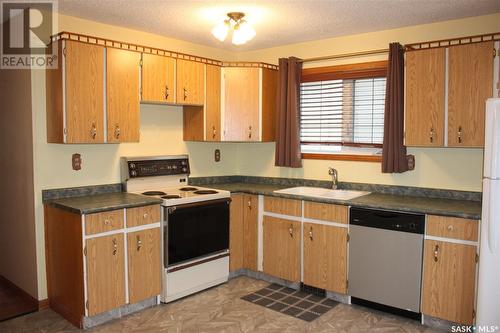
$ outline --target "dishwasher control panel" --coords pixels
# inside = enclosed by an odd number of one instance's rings
[[[351,208],[350,213],[350,224],[374,228],[382,229],[405,232],[420,234],[424,234],[425,224],[425,215],[419,214],[414,214],[399,212],[386,211],[360,208]]]

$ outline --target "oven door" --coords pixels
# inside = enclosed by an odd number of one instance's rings
[[[164,264],[165,268],[211,255],[228,250],[229,246],[229,206],[231,199],[228,198],[219,200],[207,201],[175,206],[165,208],[166,225],[164,227]]]

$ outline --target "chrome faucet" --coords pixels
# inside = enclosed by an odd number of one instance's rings
[[[337,189],[338,185],[338,173],[336,169],[331,167],[330,166],[328,172],[332,177],[332,189],[335,190]]]

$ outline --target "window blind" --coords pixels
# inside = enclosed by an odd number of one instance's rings
[[[378,145],[383,143],[383,132],[386,77],[381,77],[362,79],[341,79],[324,81],[302,82],[300,89],[300,119],[301,143],[306,144],[339,145]]]

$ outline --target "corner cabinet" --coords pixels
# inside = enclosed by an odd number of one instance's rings
[[[70,40],[59,40],[58,45],[58,69],[46,69],[46,102],[47,124],[47,142],[52,143],[100,143],[137,142],[139,138],[139,75],[140,53],[131,51],[122,50]]]
[[[150,304],[156,304],[161,290],[161,266],[160,205],[155,205],[136,207],[82,215],[51,206],[45,205],[45,228],[47,284],[50,307],[77,327],[86,328],[96,323],[91,317],[112,311],[111,318],[121,312],[115,309],[144,301]]]
[[[222,69],[222,106],[223,130],[222,141],[274,141],[275,116],[277,103],[278,76],[277,71],[266,68],[227,67]]]
[[[405,122],[405,144],[409,146],[432,147],[484,147],[485,100],[493,95],[493,76],[495,59],[494,54],[495,47],[494,42],[481,42],[464,45],[456,45],[443,48],[416,50],[410,50],[406,52],[406,99]]]

